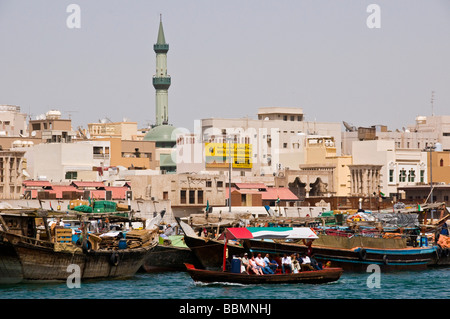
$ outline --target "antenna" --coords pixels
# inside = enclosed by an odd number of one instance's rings
[[[434,93],[436,92],[432,91],[431,94],[431,104],[432,116],[434,116],[434,99],[435,101],[434,97]]]

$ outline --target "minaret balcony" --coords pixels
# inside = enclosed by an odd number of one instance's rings
[[[171,83],[171,77],[153,77],[153,85],[155,89],[160,90],[166,90],[170,87]]]
[[[154,44],[154,51],[157,53],[167,53],[169,49],[169,44]]]

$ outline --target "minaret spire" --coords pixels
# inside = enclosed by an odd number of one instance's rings
[[[154,50],[156,54],[156,72],[153,78],[153,85],[156,90],[156,126],[168,124],[168,90],[170,86],[171,82],[171,77],[167,73],[167,53],[169,49],[169,46],[166,42],[163,29],[162,19],[162,15],[160,13],[160,21],[157,41],[154,45]]]

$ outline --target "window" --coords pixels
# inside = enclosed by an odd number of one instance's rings
[[[217,187],[219,188],[223,187],[223,181],[217,181]]]
[[[287,143],[283,143],[283,148],[287,148]]]
[[[394,171],[395,170],[391,169],[389,171],[389,182],[392,183],[394,182]]]
[[[440,167],[443,167],[444,165],[444,161],[441,157],[440,162]]]
[[[65,178],[65,179],[74,180],[78,179],[77,178],[77,172],[75,171],[68,171],[67,173],[66,171]]]
[[[415,171],[412,169],[411,169],[408,174],[408,182],[415,182]]]
[[[168,200],[168,193],[169,192],[165,191],[163,193],[163,198],[164,200]]]
[[[424,170],[420,170],[420,182],[423,183],[425,182],[424,175],[425,177],[425,172]]]
[[[295,121],[295,116],[290,116],[290,120],[293,121]]]
[[[206,187],[212,187],[212,182],[210,181],[206,181]]]
[[[285,116],[287,115],[283,116],[283,121],[287,121],[287,116]]]
[[[195,190],[190,190],[189,193],[189,204],[195,204]]]
[[[182,204],[186,204],[186,190],[181,190],[180,193],[180,203]]]
[[[197,203],[199,204],[203,204],[203,190],[198,190],[197,193]]]
[[[399,178],[399,182],[406,182],[406,171],[407,170],[403,169],[401,170],[400,171]]]

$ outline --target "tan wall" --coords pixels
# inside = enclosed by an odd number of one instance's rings
[[[450,184],[450,152],[444,152],[434,152],[431,154],[432,166],[432,174],[433,172],[432,179],[433,183],[443,183]],[[429,164],[430,160],[430,153],[427,157]],[[430,172],[430,168],[428,168],[428,176],[431,176]],[[441,166],[441,159],[442,163],[443,166]],[[429,180],[430,183],[430,177]]]
[[[180,206],[204,208],[208,200],[210,206],[223,206],[225,202],[225,189],[226,177],[218,175],[198,174],[194,175],[186,174],[164,174],[160,175],[130,176],[129,179],[131,183],[134,199],[143,199],[148,200],[152,198],[156,200],[170,200],[172,207]],[[186,191],[186,200],[184,203],[181,198],[181,190]],[[190,203],[189,191],[194,191],[194,202]],[[203,200],[199,202],[199,191],[203,192]]]
[[[100,139],[110,141],[110,166],[123,166],[127,168],[135,167],[136,168],[151,169],[155,169],[159,165],[156,159],[156,153],[155,142],[151,141],[142,141],[122,140],[119,138],[107,138],[105,139]],[[142,157],[134,157],[134,152],[137,147]],[[122,153],[130,154],[133,157],[126,157],[122,156]],[[144,153],[151,153],[150,157],[145,157]]]

